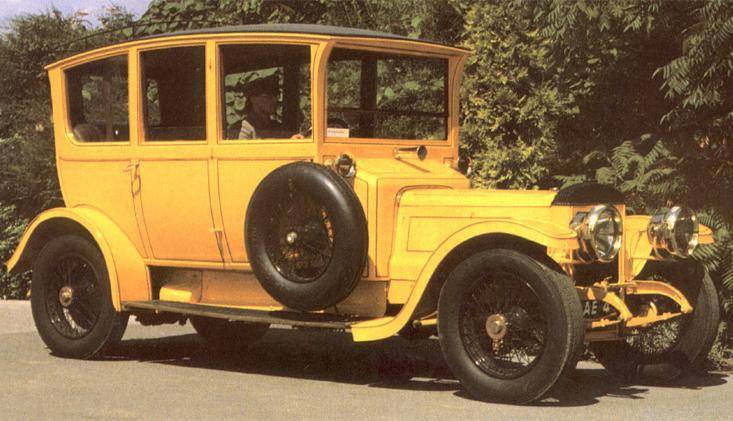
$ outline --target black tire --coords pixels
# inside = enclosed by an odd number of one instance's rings
[[[252,197],[246,213],[245,242],[251,266],[263,288],[274,298],[289,308],[305,311],[317,310],[333,306],[348,296],[359,281],[366,261],[368,241],[366,219],[360,202],[347,182],[328,168],[308,162],[295,162],[276,169],[259,184]]]
[[[561,379],[571,374],[575,369],[579,361],[585,352],[586,348],[585,343],[585,323],[583,317],[583,312],[582,303],[577,291],[575,288],[566,288],[562,287],[561,292],[564,302],[569,303],[568,309],[575,314],[571,314],[571,320],[573,324],[571,327],[572,332],[571,338],[575,341],[571,345],[572,352],[565,365],[560,376]],[[545,267],[546,272],[549,278],[554,282],[558,284],[574,286],[573,280],[563,273],[558,272],[549,268]]]
[[[122,337],[126,328],[129,315],[117,312],[112,305],[108,272],[103,256],[95,244],[85,238],[74,235],[65,235],[51,240],[39,253],[34,263],[31,290],[31,304],[33,316],[39,335],[54,355],[70,358],[88,359],[102,355],[118,342]]]
[[[266,334],[269,328],[269,324],[250,323],[238,321],[230,321],[223,319],[193,316],[188,319],[196,331],[209,345],[218,350],[239,350],[247,348]]]
[[[479,252],[460,263],[450,274],[440,293],[438,308],[438,330],[441,347],[448,365],[469,394],[477,399],[522,404],[539,399],[552,387],[577,356],[579,347],[583,340],[581,305],[574,287],[566,277],[557,276],[534,259],[513,250],[496,249]],[[506,320],[506,335],[498,342],[488,337],[486,323],[499,315]],[[521,344],[527,363],[520,361],[507,361],[515,351],[517,358],[521,355],[517,344]]]
[[[707,356],[715,341],[720,320],[720,312],[718,298],[714,284],[702,264],[692,261],[652,264],[640,277],[649,278],[654,274],[667,281],[681,291],[693,306],[693,313],[653,326],[639,335],[619,341],[591,343],[590,349],[599,361],[613,376],[625,381],[634,381],[643,376],[644,366],[671,365],[678,370],[665,370],[666,374],[678,377],[683,374],[704,369]],[[643,344],[655,343],[655,348]]]

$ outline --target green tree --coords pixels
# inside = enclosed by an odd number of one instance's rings
[[[725,204],[733,202],[733,146],[728,138],[733,122],[733,60],[733,5],[729,1],[703,0],[680,2],[629,0],[616,0],[604,3],[537,0],[534,4],[535,24],[552,43],[551,54],[548,58],[566,83],[564,89],[576,98],[580,111],[575,117],[559,124],[567,128],[560,141],[568,151],[560,155],[572,164],[592,150],[608,151],[629,138],[644,152],[653,146],[651,139],[663,139],[672,152],[681,158],[679,175],[691,186],[683,200],[702,208],[716,208],[720,215],[733,222],[733,209]],[[571,172],[588,172],[594,168],[583,165],[568,165]]]
[[[447,0],[409,0],[397,2],[386,0],[184,0],[155,0],[136,25],[136,33],[147,34],[163,33],[187,29],[233,25],[271,23],[302,23],[335,25],[384,31],[404,35],[431,39],[448,42],[457,41],[462,27],[462,18]]]
[[[603,3],[579,1],[537,0],[533,3],[535,24],[552,43],[550,59],[578,103],[580,111],[576,117],[560,124],[569,130],[560,141],[571,153],[561,153],[561,158],[569,159],[566,174],[578,174],[575,178],[594,178],[626,189],[633,184],[641,187],[628,192],[639,207],[651,210],[661,201],[672,200],[693,206],[701,213],[701,220],[715,230],[717,245],[699,250],[723,295],[728,300],[733,294],[733,257],[731,253],[730,230],[733,220],[733,151],[728,135],[733,127],[733,60],[733,5],[729,1],[709,0],[670,2],[659,0],[615,0]],[[651,150],[659,139],[663,139],[673,161],[657,162],[657,170],[679,188],[665,190],[668,185],[653,177],[645,181],[635,175],[646,174],[645,168],[636,164]],[[606,161],[594,157],[611,157],[611,165]],[[590,157],[585,160],[577,159],[590,153]]]
[[[462,146],[471,158],[474,184],[483,187],[524,188],[548,185],[558,162],[560,123],[577,114],[578,110],[571,96],[563,93],[558,89],[558,79],[546,58],[549,53],[549,44],[532,25],[532,21],[527,9],[503,1],[490,1],[460,6],[465,14],[463,45],[473,51],[467,63],[463,84],[462,101]]]

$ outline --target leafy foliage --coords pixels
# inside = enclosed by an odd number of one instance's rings
[[[219,26],[244,24],[273,23],[295,23],[312,22],[318,19],[325,11],[324,2],[315,0],[263,0],[259,1],[229,0],[188,0],[176,1],[154,0],[138,23],[139,31],[133,35],[164,33],[189,29]]]
[[[585,165],[596,167],[592,177],[580,175],[570,176],[558,176],[564,187],[584,181],[592,181],[617,187],[625,195],[627,202],[627,211],[632,213],[647,214],[654,212],[673,203],[679,203],[685,196],[687,188],[677,169],[680,159],[674,156],[661,140],[657,140],[648,152],[644,154],[639,152],[633,141],[625,141],[608,153],[600,151],[594,151],[585,156],[582,161]]]
[[[449,5],[448,0],[409,0],[397,2],[386,0],[184,0],[177,1],[163,0],[154,0],[147,11],[136,24],[135,35],[163,33],[187,29],[232,25],[267,23],[304,23],[333,25],[376,30],[452,43],[458,40],[462,26],[462,17],[455,8]]]
[[[485,187],[523,188],[546,185],[558,159],[559,122],[576,114],[578,110],[571,97],[558,91],[558,81],[545,57],[549,54],[549,45],[532,26],[530,17],[510,3],[498,2],[474,3],[466,7],[463,45],[472,49],[474,54],[468,59],[463,87],[463,112],[462,146],[472,159],[473,181],[475,185]]]
[[[704,211],[698,215],[701,223],[711,228],[714,232],[716,242],[711,245],[698,248],[694,257],[703,262],[711,275],[717,281],[719,289],[722,293],[724,311],[729,314],[733,309],[733,225],[728,221],[716,210],[712,209]]]
[[[15,214],[15,209],[12,205],[8,206],[0,205],[0,260],[4,261],[11,256],[27,223],[25,220],[17,218]],[[0,271],[0,298],[4,299],[11,298],[27,298],[29,290],[29,277],[25,274],[11,276],[3,272],[4,269]]]

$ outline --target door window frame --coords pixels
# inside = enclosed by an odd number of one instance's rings
[[[132,80],[137,78],[132,74],[132,59],[130,51],[126,49],[109,52],[98,56],[91,59],[72,63],[66,66],[60,67],[60,73],[62,82],[60,91],[62,98],[62,102],[63,128],[65,136],[73,146],[86,147],[98,147],[102,146],[109,147],[115,146],[118,147],[131,146],[134,142],[133,138],[138,136],[133,135],[133,106],[134,96]],[[127,69],[128,119],[128,139],[125,141],[79,141],[73,133],[71,121],[69,101],[69,83],[67,71],[88,64],[112,58],[126,56],[127,62]]]
[[[317,88],[316,83],[315,55],[318,48],[322,43],[302,41],[287,41],[264,38],[255,40],[250,38],[239,40],[222,40],[214,42],[214,64],[213,64],[216,94],[215,99],[215,104],[210,104],[215,108],[217,124],[214,143],[218,145],[250,145],[273,144],[304,144],[315,143],[315,132],[312,128],[311,137],[300,139],[284,138],[262,139],[225,139],[222,117],[225,105],[224,75],[222,66],[221,47],[227,45],[292,45],[309,47],[310,57],[310,103],[311,123],[315,120],[316,114],[315,93]]]
[[[319,93],[323,98],[324,135],[323,135],[324,143],[337,144],[386,144],[394,146],[409,146],[414,144],[432,146],[453,147],[455,140],[452,134],[454,130],[454,118],[453,113],[458,111],[451,106],[457,85],[454,79],[454,75],[459,57],[450,54],[430,53],[406,49],[373,47],[361,44],[341,41],[334,41],[330,45],[323,59],[323,84]],[[348,138],[330,137],[326,134],[328,114],[328,64],[334,49],[358,50],[373,53],[381,53],[389,55],[400,55],[427,58],[445,59],[447,63],[446,76],[446,90],[445,94],[446,100],[446,139],[400,139],[378,138],[358,138],[354,137]]]
[[[151,146],[192,145],[206,145],[210,144],[210,133],[211,127],[209,95],[211,91],[209,74],[211,70],[210,61],[210,42],[198,40],[188,42],[174,41],[149,47],[140,47],[132,49],[135,55],[135,84],[137,119],[136,123],[137,129],[137,144],[146,147]],[[143,86],[144,82],[143,62],[142,53],[158,50],[168,50],[176,48],[185,48],[187,47],[204,47],[204,79],[205,83],[204,90],[205,124],[204,139],[188,140],[148,140],[146,134],[146,117],[145,113],[147,97],[146,87]]]

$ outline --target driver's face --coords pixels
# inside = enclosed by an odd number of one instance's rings
[[[271,115],[275,114],[277,107],[277,97],[272,93],[261,93],[256,95],[251,98],[252,103],[254,112],[260,114],[264,114]]]

